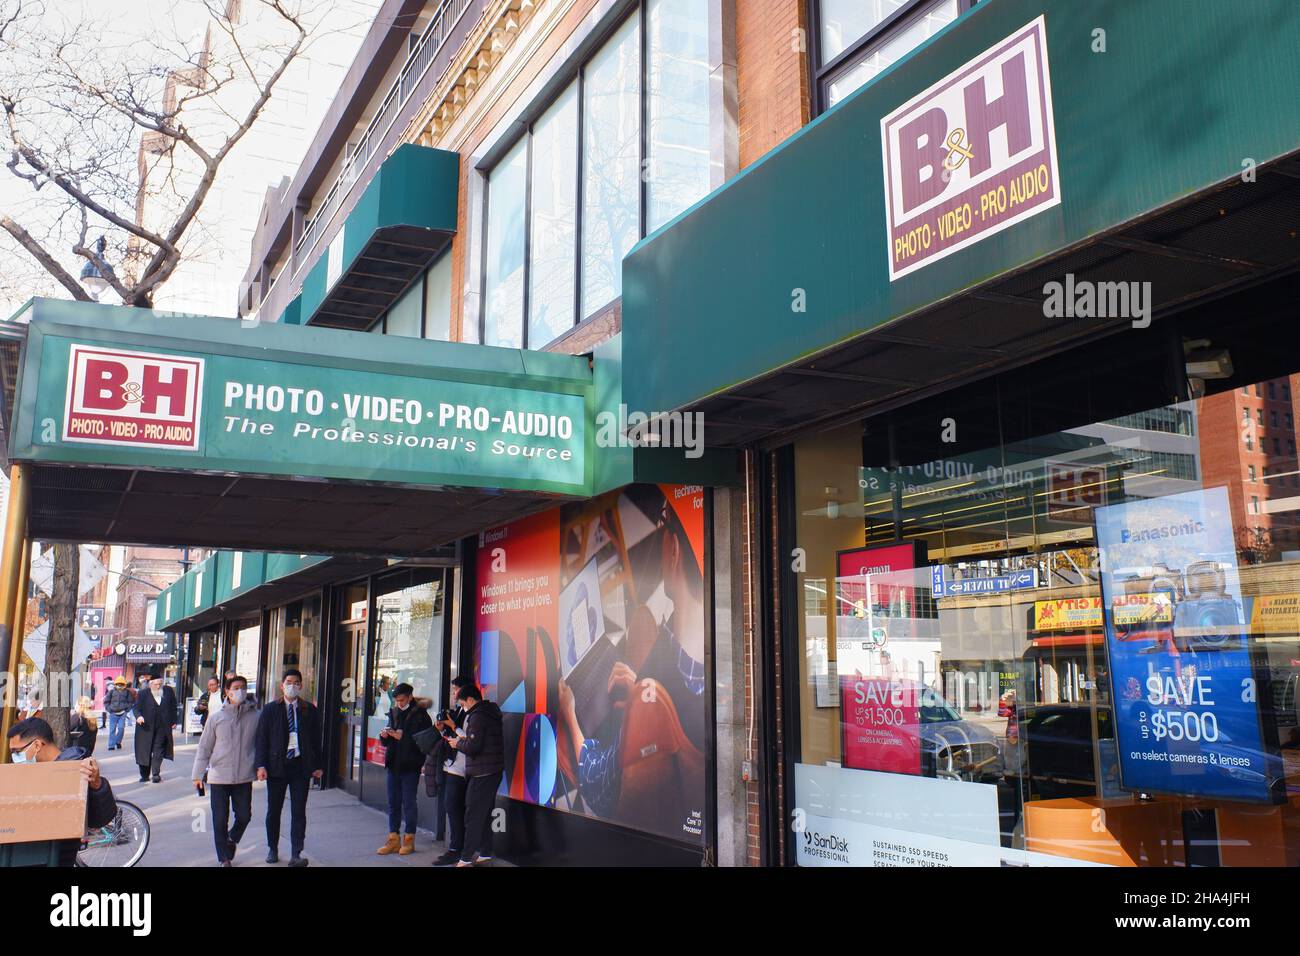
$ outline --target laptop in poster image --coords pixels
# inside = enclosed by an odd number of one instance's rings
[[[560,675],[573,692],[577,719],[584,733],[592,733],[607,717],[611,708],[608,683],[614,664],[621,659],[619,650],[607,633],[596,558],[593,557],[562,590],[559,597],[560,661]]]

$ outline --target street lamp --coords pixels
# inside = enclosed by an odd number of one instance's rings
[[[94,261],[88,259],[80,272],[80,281],[90,292],[96,302],[102,293],[108,288],[109,284],[106,278],[100,272]],[[95,250],[99,260],[103,261],[106,245],[106,239],[101,235],[96,242]]]

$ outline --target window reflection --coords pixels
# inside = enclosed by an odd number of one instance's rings
[[[524,234],[527,140],[521,140],[492,172],[488,186],[488,212],[486,257],[484,344],[517,348],[523,345]]]
[[[640,72],[639,26],[637,18],[629,18],[584,69],[582,261],[582,317],[586,317],[621,294],[621,260],[639,238]]]
[[[1036,428],[1044,392],[991,388],[962,395],[963,425],[975,433],[954,453],[899,437],[923,421],[900,415],[889,425],[848,426],[795,443],[796,539],[808,558],[798,591],[804,652],[800,706],[802,787],[826,787],[825,767],[846,774],[889,774],[983,785],[1002,863],[1078,862],[1135,865],[1249,865],[1294,860],[1283,836],[1291,804],[1300,799],[1300,494],[1289,377],[1044,432]],[[883,797],[899,784],[873,776],[850,776],[835,785]],[[1071,382],[1053,382],[1048,401],[1071,389]],[[958,808],[964,798],[951,791],[943,805]]]

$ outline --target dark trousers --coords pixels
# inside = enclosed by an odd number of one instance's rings
[[[406,835],[415,836],[418,819],[417,792],[421,771],[397,771],[390,768],[387,772],[387,792],[389,812],[389,833],[401,833],[403,818],[405,819]]]
[[[136,733],[147,733],[152,735],[150,753],[151,762],[147,764],[139,764],[141,779],[150,776],[160,776],[162,762],[164,758],[170,733],[170,728],[161,728],[150,731],[146,728],[138,728]]]
[[[268,848],[277,850],[280,837],[282,812],[287,790],[290,798],[290,838],[291,856],[300,857],[304,844],[306,828],[306,809],[311,777],[304,767],[301,757],[285,761],[285,776],[268,776],[267,786],[268,808],[265,822]]]
[[[466,778],[454,774],[445,773],[442,799],[448,822],[448,850],[459,853],[465,845],[466,799]]]
[[[503,775],[502,770],[495,773],[468,778],[466,786],[465,843],[461,850],[461,862],[471,862],[476,855],[492,856],[492,816],[495,805],[495,797]]]
[[[208,784],[213,821],[214,843],[219,863],[230,859],[229,844],[239,842],[251,820],[252,782],[237,784]],[[234,811],[234,827],[229,826],[229,816],[232,806]]]

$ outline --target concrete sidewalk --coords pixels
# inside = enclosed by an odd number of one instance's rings
[[[107,730],[102,730],[94,754],[117,796],[142,808],[149,819],[151,834],[149,846],[138,866],[216,866],[216,856],[212,837],[210,799],[198,797],[190,775],[198,740],[184,744],[185,736],[177,733],[176,760],[163,762],[161,784],[140,783],[132,745],[132,733],[129,729],[120,751],[107,752]],[[419,829],[415,854],[380,856],[375,852],[387,837],[386,813],[365,805],[341,789],[311,791],[308,801],[307,830],[304,854],[312,866],[382,866],[427,867],[447,846],[434,842],[432,830]],[[234,860],[235,866],[266,866],[266,783],[253,783],[253,816]],[[289,857],[289,809],[287,799],[281,820],[280,867],[285,866]]]

